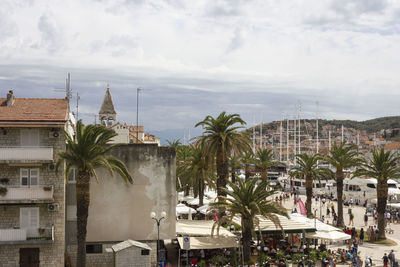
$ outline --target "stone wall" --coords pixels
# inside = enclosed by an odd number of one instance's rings
[[[0,164],[0,178],[10,178],[9,186],[20,186],[20,168],[39,168],[39,185],[52,185],[54,202],[60,205],[59,211],[51,212],[47,211],[47,204],[11,205],[0,205],[0,228],[11,228],[19,226],[19,209],[22,207],[39,207],[39,227],[47,228],[54,225],[54,242],[49,244],[43,244],[32,242],[22,245],[12,245],[0,244],[0,266],[5,267],[18,266],[19,262],[19,248],[40,248],[40,258],[41,266],[47,266],[64,267],[65,237],[65,184],[62,169],[57,176],[54,170],[50,170],[49,163],[31,163],[27,165],[25,162],[23,166],[18,166],[18,162],[14,162],[12,165],[6,164]],[[56,138],[50,138],[49,133],[53,128],[40,128],[39,132],[40,136],[40,146],[53,146],[54,162],[56,162],[58,153],[65,150],[65,139],[63,134]],[[0,134],[0,147],[20,146],[20,130],[17,128],[6,128],[7,134],[5,135]],[[62,129],[60,129],[60,133],[62,133]]]
[[[133,246],[126,249],[120,251],[115,254],[115,257],[116,267],[151,267],[151,260],[150,255],[141,255],[142,248],[141,248]]]

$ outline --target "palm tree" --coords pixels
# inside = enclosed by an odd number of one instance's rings
[[[214,166],[214,162],[216,163],[217,175],[217,190],[218,196],[223,196],[227,194],[222,189],[226,187],[226,183],[228,179],[228,157],[231,155],[240,155],[244,152],[250,150],[250,137],[244,132],[238,132],[246,123],[242,120],[238,114],[226,114],[226,112],[222,112],[218,117],[207,116],[204,120],[196,124],[195,127],[200,126],[204,126],[204,132],[202,136],[198,137],[198,141],[204,143],[204,153],[210,156],[210,161]]]
[[[241,162],[244,166],[245,172],[245,180],[246,180],[250,179],[251,171],[251,164],[253,164],[255,160],[254,154],[253,151],[250,150],[241,157]]]
[[[183,190],[185,195],[185,196],[189,195],[191,184],[191,177],[182,172],[183,168],[182,166],[184,165],[187,160],[191,155],[192,154],[190,146],[184,145],[177,145],[175,149],[176,149],[176,181],[177,179],[176,187],[177,185],[177,190]]]
[[[388,185],[387,183],[388,179],[396,178],[400,178],[400,168],[396,165],[400,157],[395,154],[395,152],[386,151],[382,148],[381,150],[372,150],[372,158],[364,161],[360,168],[355,171],[354,176],[361,176],[372,177],[377,179],[377,203],[378,221],[379,239],[385,239],[385,219],[384,214],[386,210],[387,201],[388,195]]]
[[[280,165],[279,164],[279,162],[274,160],[274,154],[272,149],[264,148],[266,149],[258,149],[256,153],[255,162],[256,166],[260,169],[261,169],[261,179],[263,180],[267,180],[268,178],[268,169],[274,166]]]
[[[78,169],[78,176],[76,180],[77,221],[77,241],[78,245],[77,256],[77,267],[84,267],[86,263],[86,231],[89,205],[90,201],[90,181],[93,176],[97,179],[96,168],[104,168],[108,170],[110,174],[114,177],[114,171],[128,183],[133,183],[132,177],[124,163],[112,156],[106,153],[118,145],[106,145],[117,135],[114,130],[101,126],[92,125],[84,126],[81,120],[77,122],[76,129],[76,135],[74,140],[66,131],[65,135],[67,142],[67,151],[59,153],[59,159],[56,164],[56,170],[58,170],[61,164],[65,163],[65,178],[66,180],[72,168]]]
[[[232,155],[229,159],[229,166],[231,170],[231,182],[234,183],[236,182],[236,170],[241,168],[241,165],[239,157]]]
[[[166,140],[166,141],[168,145],[169,146],[174,147],[176,151],[178,148],[178,147],[182,145],[182,142],[181,144],[180,139],[176,139],[178,140],[174,140],[170,141],[171,140]]]
[[[291,176],[301,177],[305,178],[306,190],[306,194],[307,200],[305,204],[307,212],[307,216],[312,216],[311,207],[312,193],[313,185],[313,181],[320,178],[326,171],[318,167],[318,162],[321,158],[320,154],[315,154],[309,155],[305,153],[297,154],[296,157],[298,166],[294,167],[291,173]]]
[[[223,189],[229,197],[222,197],[220,202],[213,203],[212,205],[228,213],[218,221],[218,227],[225,222],[232,222],[233,218],[238,215],[241,217],[242,235],[243,239],[244,260],[247,262],[250,258],[250,250],[252,237],[255,235],[255,225],[258,225],[258,218],[255,216],[259,215],[271,220],[277,226],[281,227],[279,217],[275,215],[278,214],[288,216],[285,208],[274,202],[271,197],[276,192],[272,190],[267,191],[268,182],[263,181],[257,186],[257,179],[251,179],[244,182],[239,179],[237,185],[229,182],[229,186],[233,189],[230,191],[225,188]]]
[[[343,212],[343,183],[344,175],[343,170],[347,168],[355,167],[360,165],[362,161],[354,145],[346,146],[344,142],[338,145],[334,143],[333,147],[328,155],[324,156],[324,160],[335,168],[336,170],[334,177],[336,181],[337,187],[338,212],[337,227],[344,227]]]
[[[213,169],[209,167],[208,161],[206,157],[203,152],[203,148],[201,143],[197,143],[190,145],[190,154],[182,164],[179,171],[182,176],[188,177],[190,185],[193,189],[196,197],[197,193],[199,197],[199,205],[202,206],[203,204],[205,185],[207,182],[212,188],[213,184],[211,173],[211,169]]]

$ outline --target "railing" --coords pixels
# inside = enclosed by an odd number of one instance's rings
[[[0,229],[0,244],[18,244],[41,243],[48,243],[54,241],[54,226],[50,227],[37,228],[15,229]]]
[[[53,147],[0,147],[0,161],[53,161]]]
[[[49,202],[49,203],[53,201],[53,186],[49,186],[27,187],[6,187],[7,191],[4,195],[0,195],[0,203],[44,203]]]

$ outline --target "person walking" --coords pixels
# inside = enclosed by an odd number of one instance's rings
[[[390,267],[394,267],[395,259],[395,257],[394,250],[392,249],[388,256],[390,264]]]
[[[350,217],[349,223],[349,227],[351,223],[352,226],[354,226],[354,215],[350,209],[349,214],[349,219]]]
[[[363,235],[365,235],[364,230],[365,229],[361,228],[359,237],[360,243],[360,245],[364,243],[363,242],[365,236]]]
[[[368,215],[366,211],[364,215],[364,220],[365,226],[368,226]]]
[[[383,258],[382,256],[384,267],[388,267],[388,263],[389,259],[386,253],[385,252]]]

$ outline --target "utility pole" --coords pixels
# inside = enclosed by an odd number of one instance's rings
[[[341,141],[343,144],[344,140],[344,127],[342,123],[342,127],[341,131],[342,130],[341,137]]]
[[[260,147],[262,150],[263,146],[263,131],[262,127],[263,123],[263,119],[261,115],[260,133]]]

